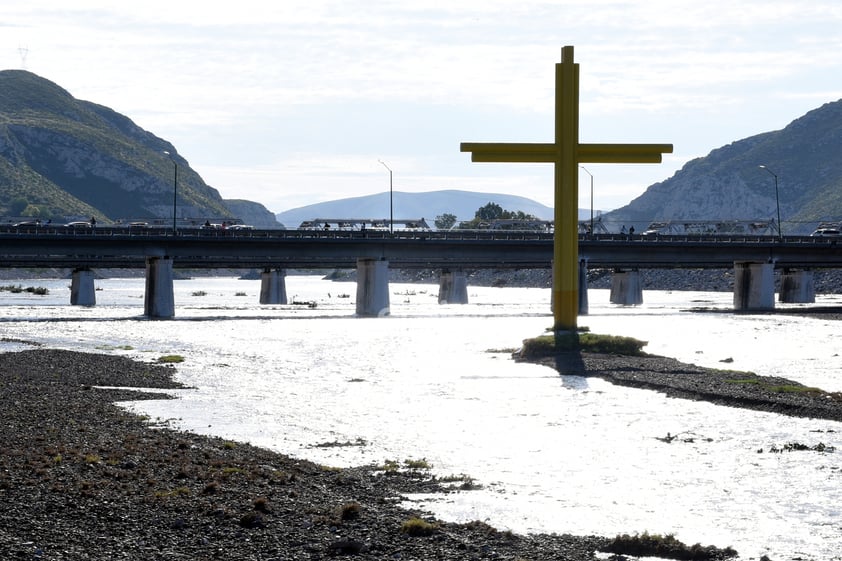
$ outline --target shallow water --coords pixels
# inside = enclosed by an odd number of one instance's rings
[[[0,332],[5,337],[34,340],[56,347],[123,354],[149,361],[167,353],[185,356],[177,377],[197,390],[180,391],[181,400],[127,403],[133,410],[168,420],[178,428],[244,441],[337,467],[425,457],[438,475],[467,474],[484,486],[482,490],[419,499],[421,504],[448,520],[480,520],[515,531],[613,535],[622,532],[673,533],[684,542],[734,546],[745,560],[766,555],[774,559],[841,559],[842,427],[839,423],[801,419],[668,398],[655,392],[618,387],[601,380],[557,375],[551,368],[512,362],[510,352],[525,338],[537,335],[550,325],[549,290],[469,287],[470,305],[437,305],[437,286],[392,284],[390,318],[354,317],[355,286],[290,275],[286,286],[291,299],[318,305],[258,306],[259,282],[216,278],[176,282],[176,319],[168,321],[143,320],[143,279],[98,281],[96,308],[69,307],[68,281],[20,281],[50,288],[49,296],[0,294],[3,311]],[[642,307],[619,307],[608,304],[608,291],[590,290],[590,315],[579,320],[594,332],[630,335],[649,341],[646,351],[708,366],[777,375],[833,391],[842,390],[842,342],[835,322],[787,315],[743,315],[683,311],[692,308],[728,309],[732,301],[728,293],[646,292]],[[835,446],[834,452],[768,452],[789,442]],[[822,298],[816,305],[840,305],[839,297]],[[681,437],[668,444],[659,439],[669,433]],[[1,348],[13,350],[24,346],[6,342]]]

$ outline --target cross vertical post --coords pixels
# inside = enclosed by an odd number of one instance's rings
[[[576,329],[578,313],[578,267],[567,264],[578,264],[578,179],[579,87],[579,65],[573,63],[573,47],[567,46],[562,49],[562,62],[556,65],[555,142],[560,156],[554,164],[554,239],[552,289],[552,302],[556,329]]]
[[[565,46],[562,50],[561,64],[556,64],[555,139],[553,144],[509,143],[462,143],[459,150],[472,153],[472,162],[554,163],[554,235],[552,299],[555,331],[577,330],[579,293],[578,254],[578,164],[583,163],[658,163],[662,161],[662,153],[672,153],[672,144],[579,144],[579,65],[574,62],[573,46]]]

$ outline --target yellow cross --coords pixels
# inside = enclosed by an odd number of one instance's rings
[[[556,64],[555,136],[555,143],[461,143],[461,152],[472,152],[472,162],[553,163],[555,180],[554,218],[555,222],[552,297],[555,330],[573,330],[577,329],[578,303],[578,164],[583,163],[661,163],[663,153],[672,153],[672,144],[580,144],[578,140],[579,130],[579,64],[573,62],[573,46],[564,46],[562,50],[561,64]]]

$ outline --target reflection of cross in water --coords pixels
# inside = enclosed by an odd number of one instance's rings
[[[553,163],[555,180],[554,218],[555,222],[552,295],[555,330],[576,330],[579,300],[578,289],[578,178],[577,168],[580,163],[658,163],[662,161],[662,153],[672,153],[672,144],[580,144],[578,140],[579,66],[573,62],[573,46],[565,46],[562,50],[562,61],[556,65],[555,143],[461,143],[460,151],[472,153],[472,162]]]

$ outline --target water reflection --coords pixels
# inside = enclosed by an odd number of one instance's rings
[[[188,360],[177,368],[182,382],[198,389],[181,392],[179,401],[139,402],[131,406],[153,418],[176,419],[180,428],[236,439],[335,466],[425,457],[440,474],[466,473],[485,486],[483,490],[438,497],[424,504],[442,516],[462,520],[480,519],[511,530],[584,533],[673,532],[683,541],[733,545],[744,557],[839,559],[836,547],[842,540],[838,519],[842,493],[842,426],[838,423],[791,418],[666,397],[657,392],[614,386],[604,380],[557,374],[553,368],[513,362],[508,354],[525,338],[541,334],[551,323],[548,290],[469,288],[470,305],[438,306],[434,287],[395,286],[391,318],[355,319],[353,301],[332,296],[347,291],[315,278],[289,276],[287,291],[319,306],[257,306],[258,282],[227,279],[177,281],[175,321],[139,321],[143,279],[99,281],[96,308],[71,309],[65,288],[43,300],[19,300],[4,306],[4,336],[78,350],[104,350],[151,361],[161,354],[181,354]],[[632,336],[649,341],[646,351],[708,366],[729,368],[785,377],[830,390],[842,389],[842,336],[832,321],[788,315],[743,315],[681,312],[694,300],[719,310],[730,306],[731,294],[646,292],[641,308],[609,306],[607,291],[591,291],[589,315],[580,321],[594,332]],[[836,452],[768,452],[789,442],[835,446]],[[366,446],[318,447],[333,442],[365,442]],[[574,355],[564,371],[581,371]]]

